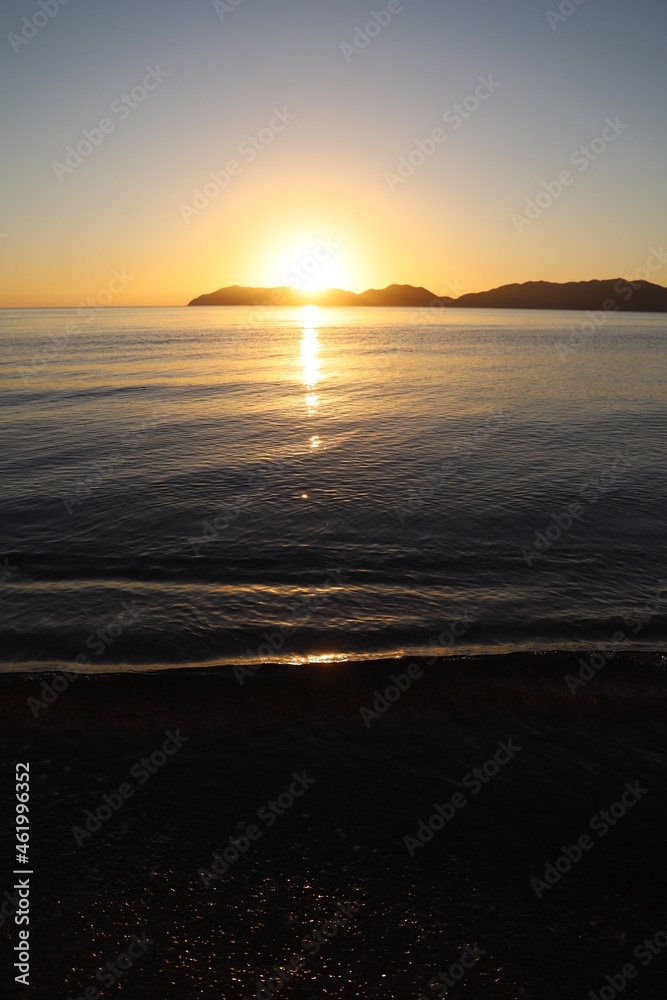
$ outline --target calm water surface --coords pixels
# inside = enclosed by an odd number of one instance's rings
[[[645,314],[613,315],[596,332],[571,336],[587,319],[581,313],[469,310],[428,311],[310,308],[267,312],[230,308],[70,310],[8,310],[1,313],[0,661],[4,670],[79,664],[92,670],[288,659],[403,655],[430,645],[441,652],[603,648],[621,630],[627,650],[664,651],[667,645],[667,365],[667,316]],[[567,354],[558,345],[582,343]]]

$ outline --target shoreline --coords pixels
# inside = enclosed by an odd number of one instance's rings
[[[587,654],[511,654],[477,657],[446,657],[435,662],[420,658],[290,665],[280,664],[248,665],[98,673],[43,671],[30,674],[12,672],[0,674],[0,724],[5,728],[48,730],[98,727],[140,729],[169,724],[198,730],[267,728],[291,724],[327,725],[339,722],[358,722],[362,731],[381,724],[384,716],[396,719],[472,719],[503,714],[597,713],[646,709],[662,712],[667,706],[667,673],[663,654],[620,654],[606,662],[600,652]]]

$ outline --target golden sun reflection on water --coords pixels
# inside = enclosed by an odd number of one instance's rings
[[[302,308],[304,326],[302,330],[301,351],[301,362],[303,373],[303,380],[306,390],[305,401],[309,416],[313,415],[319,404],[319,399],[316,390],[320,377],[319,346],[318,331],[314,325],[317,321],[318,306],[307,305]],[[312,436],[311,441],[311,448],[318,447],[321,442],[317,436]]]
[[[303,380],[307,390],[305,400],[310,415],[317,408],[319,400],[315,391],[319,378],[319,343],[317,330],[312,328],[306,328],[302,330],[301,353],[301,362],[303,370]]]
[[[289,657],[288,662],[293,665],[328,664],[347,662],[350,658],[348,654],[344,653],[326,653],[320,654],[293,655]]]

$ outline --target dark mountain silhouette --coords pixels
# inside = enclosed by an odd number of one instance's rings
[[[451,298],[438,296],[421,286],[417,287],[406,285],[393,284],[382,290],[371,289],[357,295],[358,305],[377,306],[398,306],[421,307],[436,305],[447,305],[455,302]]]
[[[571,310],[644,311],[667,312],[667,289],[646,281],[629,281],[619,278],[615,279],[560,283],[539,281],[505,285],[488,291],[462,295],[453,304],[458,307],[549,309]]]
[[[324,306],[441,307],[539,309],[667,312],[667,288],[645,281],[634,281],[618,278],[614,279],[561,283],[538,281],[505,285],[488,291],[464,294],[457,299],[437,295],[422,287],[393,284],[382,290],[370,289],[359,294],[337,288],[306,292],[289,287],[259,288],[232,286],[194,298],[188,305],[262,306],[315,304]]]
[[[218,289],[217,291],[199,296],[191,301],[188,305],[296,305],[311,304],[335,306],[386,306],[421,307],[433,305],[446,305],[454,302],[450,298],[438,296],[424,288],[407,285],[393,284],[382,290],[371,289],[359,294],[336,288],[307,292],[284,286],[276,288],[259,288],[235,286]]]

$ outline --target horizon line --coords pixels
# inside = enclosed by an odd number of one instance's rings
[[[465,291],[455,297],[446,293],[435,293],[423,285],[413,285],[409,283],[393,282],[381,288],[372,287],[356,292],[336,286],[329,286],[305,291],[289,285],[243,285],[237,284],[220,286],[212,292],[198,294],[188,303],[150,303],[129,305],[97,304],[93,306],[86,303],[74,305],[0,305],[2,311],[30,309],[70,310],[85,309],[102,310],[148,308],[188,308],[195,299],[214,294],[219,291],[236,288],[245,289],[259,289],[269,292],[283,290],[306,297],[310,296],[317,297],[332,291],[358,296],[362,296],[368,292],[382,292],[392,288],[403,288],[422,289],[432,295],[434,300],[450,300],[455,303],[462,297],[470,295],[480,295],[514,286],[523,286],[533,284],[546,284],[560,286],[572,284],[589,284],[595,282],[623,281],[650,285],[667,291],[667,287],[652,281],[630,277],[617,276],[613,278],[572,279],[565,281],[552,281],[548,279],[528,279],[524,281],[514,281],[477,291]],[[316,302],[303,303],[270,303],[273,308],[296,308],[306,305],[315,305],[321,308],[379,308],[375,306],[362,304],[346,305],[322,305]],[[210,308],[255,308],[263,303],[249,304],[218,304]],[[429,305],[416,305],[400,306],[388,305],[381,308],[428,309]],[[513,307],[497,306],[492,308],[517,308]],[[556,311],[582,311],[577,309]],[[446,307],[456,308],[455,304]]]

